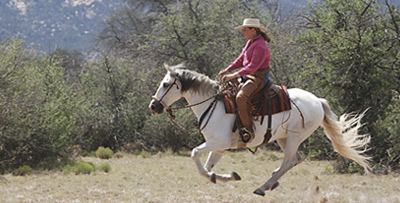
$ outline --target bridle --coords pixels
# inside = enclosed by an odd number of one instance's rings
[[[163,95],[161,98],[161,99],[156,98],[158,97],[152,96],[152,100],[153,99],[160,103],[165,109],[168,113],[168,116],[173,119],[174,119],[177,117],[173,114],[172,109],[173,108],[170,108],[163,102],[162,101],[167,94],[171,89],[173,85],[176,85],[178,90],[179,88],[179,87],[176,82],[177,79],[175,78],[174,82],[169,86],[167,90]]]
[[[167,114],[171,121],[178,127],[184,131],[185,131],[191,135],[193,135],[199,133],[201,134],[201,132],[207,125],[216,107],[217,101],[217,96],[221,94],[227,87],[227,85],[226,85],[222,88],[215,94],[208,98],[200,102],[191,105],[187,105],[182,107],[177,107],[171,108],[169,107],[163,102],[162,101],[167,94],[171,89],[173,85],[176,85],[178,90],[180,88],[179,87],[176,82],[177,78],[175,78],[174,82],[169,86],[167,90],[159,100],[156,96],[152,96],[152,100],[153,99],[161,104],[165,109],[168,114]],[[212,99],[212,98],[216,98],[214,100],[200,118],[199,125],[199,131],[194,132],[190,132],[178,124],[174,121],[176,117],[174,113],[171,111],[176,110],[188,108],[199,105],[208,101]],[[208,118],[206,122],[203,126],[204,127],[200,128],[201,125],[203,120],[206,115],[211,109],[211,111],[210,115]]]

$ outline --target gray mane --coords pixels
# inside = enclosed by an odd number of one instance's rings
[[[219,86],[215,81],[210,79],[208,76],[198,73],[197,72],[185,69],[175,69],[175,71],[179,73],[179,74],[178,78],[182,85],[181,91],[183,92],[190,91],[204,95],[209,96],[210,94],[210,96],[216,93],[219,88]]]

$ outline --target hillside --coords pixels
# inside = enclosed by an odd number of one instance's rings
[[[115,11],[127,5],[125,0],[2,0],[0,3],[0,41],[11,36],[24,40],[28,48],[32,48],[46,52],[53,51],[57,48],[62,48],[70,50],[77,50],[84,53],[87,53],[93,50],[94,39],[103,27],[102,23]],[[299,8],[305,5],[308,0],[283,0],[279,1],[284,7],[295,7]]]
[[[93,40],[97,33],[101,30],[103,21],[115,10],[124,6],[123,0],[2,0],[0,3],[0,41],[10,36],[14,36],[25,41],[28,47],[44,51],[52,51],[58,48],[65,48],[71,50],[77,50],[83,52],[88,52],[92,48]]]

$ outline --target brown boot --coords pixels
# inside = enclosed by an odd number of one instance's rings
[[[239,133],[241,136],[243,142],[246,143],[252,140],[253,140],[254,136],[254,133],[252,129],[245,128],[241,128],[239,132]]]

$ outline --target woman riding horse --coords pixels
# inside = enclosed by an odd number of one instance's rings
[[[250,111],[251,104],[250,99],[258,92],[262,89],[269,79],[269,70],[271,55],[270,50],[266,42],[270,43],[271,39],[265,32],[267,29],[260,25],[259,19],[245,19],[242,26],[235,27],[235,29],[243,29],[244,38],[248,39],[247,43],[239,57],[225,69],[219,72],[219,77],[223,76],[222,80],[231,80],[241,76],[246,80],[237,95],[236,100],[240,120],[243,126],[240,130],[243,136],[243,140],[250,141],[254,138],[253,123]],[[226,75],[226,73],[237,69],[243,67],[240,71]]]

